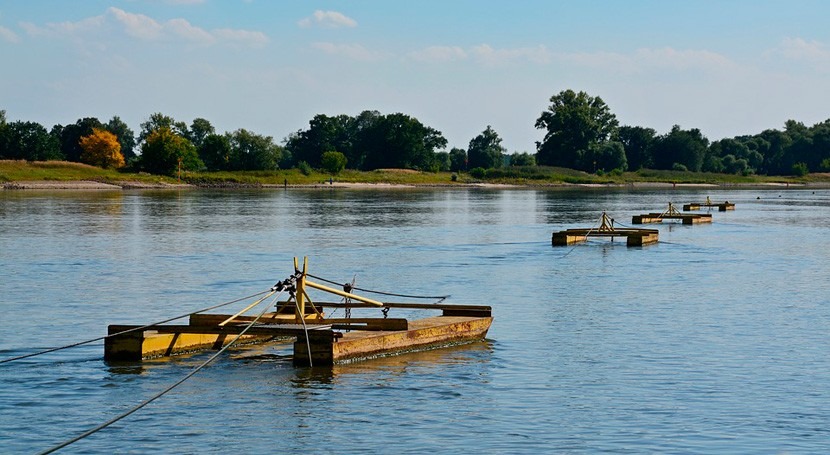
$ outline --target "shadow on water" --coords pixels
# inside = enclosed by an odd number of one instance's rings
[[[477,342],[443,347],[439,348],[361,360],[349,363],[330,366],[321,366],[310,368],[297,368],[291,384],[297,388],[318,388],[322,385],[334,384],[343,379],[362,376],[373,377],[380,373],[389,378],[404,376],[408,369],[439,371],[449,365],[472,364],[486,364],[490,362],[494,351],[492,341],[484,340]]]

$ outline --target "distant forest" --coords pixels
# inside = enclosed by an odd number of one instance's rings
[[[543,133],[534,153],[515,151],[509,155],[496,131],[489,125],[464,148],[447,148],[447,141],[440,131],[425,125],[415,118],[401,113],[388,114],[367,110],[355,116],[319,114],[310,120],[308,128],[291,133],[278,145],[273,138],[242,129],[218,134],[208,120],[199,117],[189,124],[155,112],[140,127],[138,135],[117,116],[104,123],[94,117],[78,119],[74,124],[53,126],[49,131],[40,123],[29,121],[7,121],[5,111],[0,110],[0,159],[37,161],[60,160],[90,164],[95,166],[170,175],[180,170],[205,171],[268,170],[299,168],[302,172],[319,169],[335,174],[344,169],[369,170],[389,168],[480,173],[485,170],[509,167],[558,166],[599,174],[650,169],[752,175],[805,175],[809,173],[830,171],[830,119],[809,127],[794,120],[785,121],[783,130],[769,129],[755,135],[739,136],[710,142],[698,129],[683,129],[677,125],[663,135],[648,127],[620,125],[616,117],[601,98],[566,89],[550,98],[550,104],[534,123]]]

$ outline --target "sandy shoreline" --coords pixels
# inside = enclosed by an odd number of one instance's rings
[[[500,189],[523,188],[648,188],[811,188],[830,188],[830,183],[823,182],[799,184],[777,183],[746,183],[724,184],[645,182],[636,182],[621,184],[575,184],[563,183],[538,185],[505,184],[487,183],[431,184],[356,183],[344,182],[294,185],[267,184],[252,186],[221,186],[215,188],[226,189],[249,189],[253,188],[274,189],[324,189],[328,188],[355,189],[433,188],[479,188]],[[153,190],[192,189],[203,188],[197,185],[185,184],[146,183],[131,181],[108,183],[93,181],[14,181],[0,185],[1,190],[133,190],[149,189]]]

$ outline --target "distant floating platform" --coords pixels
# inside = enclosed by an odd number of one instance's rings
[[[613,222],[603,211],[599,228],[578,228],[552,233],[552,246],[565,246],[586,241],[590,237],[610,237],[612,242],[617,236],[626,238],[627,246],[642,246],[658,242],[659,231],[655,229],[614,229]]]
[[[683,211],[695,211],[700,210],[704,207],[711,208],[718,208],[719,211],[735,210],[735,204],[727,201],[721,202],[713,202],[708,200],[707,197],[707,201],[702,203],[691,203],[683,205]]]
[[[610,237],[612,242],[615,237],[625,237],[627,246],[642,246],[658,242],[659,231],[655,229],[615,229],[611,231],[602,231],[595,229],[590,229],[578,228],[552,233],[552,246],[565,246],[581,242],[587,241],[588,237]]]
[[[669,203],[667,210],[661,213],[651,213],[632,216],[632,224],[662,223],[663,220],[680,220],[684,224],[688,225],[702,223],[712,223],[712,214],[682,214],[675,209],[672,203]]]

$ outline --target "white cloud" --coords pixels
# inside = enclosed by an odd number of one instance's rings
[[[353,19],[346,16],[340,12],[316,10],[310,17],[298,21],[298,25],[303,28],[308,28],[316,25],[325,28],[336,28],[345,27],[352,28],[357,26],[357,22]]]
[[[315,48],[329,54],[339,56],[354,60],[368,62],[381,60],[387,56],[383,53],[369,50],[358,44],[340,44],[325,42],[318,42],[311,45]]]
[[[172,19],[162,23],[146,15],[128,12],[118,8],[109,7],[104,15],[90,17],[76,22],[49,23],[42,27],[31,23],[21,23],[20,26],[31,36],[53,35],[78,37],[96,32],[103,32],[106,28],[114,26],[121,29],[129,36],[146,41],[153,41],[181,39],[187,42],[205,45],[210,45],[220,42],[259,46],[268,42],[268,37],[262,32],[226,28],[216,29],[209,31],[194,25],[185,19],[179,18]]]
[[[106,19],[103,15],[91,17],[75,22],[50,23],[43,27],[41,27],[29,22],[21,22],[20,25],[30,36],[40,36],[52,34],[59,34],[72,35],[85,33],[99,29],[105,23]]]
[[[125,31],[130,35],[138,38],[147,40],[160,38],[162,34],[163,28],[161,24],[146,15],[130,13],[114,7],[110,7],[107,12],[125,27]]]
[[[431,46],[421,50],[412,52],[408,54],[408,58],[417,61],[427,63],[444,63],[467,59],[467,53],[463,48],[455,46]]]
[[[5,27],[0,26],[0,39],[4,40],[11,43],[18,43],[20,40],[18,36],[11,30]]]
[[[779,55],[791,60],[811,62],[810,63],[826,64],[830,63],[830,48],[818,41],[807,41],[801,38],[785,38],[781,44],[769,53],[775,55]]]
[[[248,45],[255,46],[260,46],[266,44],[269,40],[267,36],[263,33],[258,31],[251,31],[239,29],[214,29],[212,32],[214,36],[224,41],[231,42],[247,43]]]
[[[165,28],[169,30],[174,34],[192,42],[199,42],[207,44],[211,44],[216,41],[216,38],[210,33],[201,28],[193,26],[187,21],[183,19],[172,19],[165,24]]]

